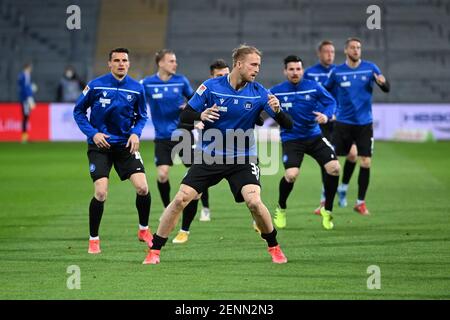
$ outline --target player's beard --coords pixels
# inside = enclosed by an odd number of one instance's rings
[[[348,58],[354,63],[358,62],[360,60],[360,56],[356,58],[352,57],[354,56],[349,55]]]

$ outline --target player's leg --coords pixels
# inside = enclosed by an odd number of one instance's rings
[[[164,208],[166,208],[170,202],[170,187],[169,174],[170,168],[173,164],[171,153],[174,146],[173,142],[169,140],[155,140],[155,156],[154,158],[157,169],[157,185]]]
[[[308,154],[314,158],[322,169],[324,176],[323,180],[325,193],[325,201],[324,206],[320,208],[320,214],[322,217],[322,224],[324,228],[328,230],[333,228],[332,217],[333,204],[339,181],[340,166],[332,145],[325,137],[319,137],[308,144],[307,154]]]
[[[149,222],[151,203],[151,198],[145,173],[135,173],[130,176],[130,180],[136,191],[136,198],[135,203],[138,214],[139,220],[138,240],[145,242],[150,246],[152,245],[152,240],[153,236],[149,227]]]
[[[325,190],[324,186],[325,184],[326,172],[323,166],[320,166],[322,182],[322,189],[320,197],[320,203],[318,207],[314,210],[314,214],[319,215],[320,215],[320,209],[324,206],[325,202]],[[332,121],[328,121],[327,123],[319,125],[322,133],[322,136],[326,138],[328,141],[332,141],[332,135],[334,127],[334,120]]]
[[[28,141],[28,126],[30,110],[30,106],[28,102],[24,101],[26,102],[22,102],[21,107],[22,105],[22,135],[21,137],[22,143],[27,143]]]
[[[346,195],[347,193],[349,184],[355,168],[356,167],[357,159],[357,149],[355,144],[352,144],[352,145],[348,154],[345,161],[343,171],[342,182],[339,188],[340,200],[340,206],[342,207],[346,207],[347,205]]]
[[[354,208],[355,211],[362,215],[368,215],[369,211],[367,208],[365,200],[369,184],[370,175],[371,159],[373,152],[374,139],[373,138],[373,129],[372,124],[370,124],[359,128],[359,133],[356,142],[360,163],[360,170],[358,178],[358,198]]]
[[[347,156],[350,152],[354,139],[352,135],[352,126],[344,123],[336,122],[334,126],[334,129],[332,137],[332,144],[334,145],[334,149],[337,156]],[[342,184],[338,186],[338,191],[337,189],[339,204],[340,207],[347,207],[347,201],[346,197],[348,189],[348,183],[351,178],[343,178]],[[346,174],[345,171],[345,164],[344,167],[344,175]]]
[[[91,200],[89,206],[89,230],[90,234],[89,241],[89,248],[88,253],[96,254],[101,252],[100,247],[99,229],[104,209],[104,204],[107,198],[109,174],[113,162],[111,152],[99,149],[96,145],[88,145],[88,150],[87,155],[88,155],[90,175],[94,184],[94,195]]]
[[[273,227],[270,214],[267,208],[262,201],[260,195],[260,185],[249,184],[242,187],[241,193],[243,198],[253,217],[261,233],[261,237],[267,242],[268,250],[272,257],[272,261],[275,263],[286,263],[287,259],[281,250],[276,238],[277,232],[275,228]]]
[[[143,263],[144,264],[156,264],[160,262],[160,251],[167,241],[170,233],[174,229],[183,210],[187,206],[191,200],[195,199],[199,194],[195,189],[185,184],[181,184],[180,188],[175,197],[164,210],[161,220],[156,233],[153,236],[153,243],[147,256]]]
[[[282,144],[282,158],[285,171],[284,176],[280,179],[279,186],[279,195],[278,204],[274,214],[274,222],[276,227],[281,229],[286,227],[286,218],[287,200],[294,186],[294,184],[299,174],[299,170],[304,156],[304,145],[298,141],[287,141]]]
[[[209,201],[209,192],[207,188],[202,194],[201,198],[202,206],[201,214],[199,220],[202,221],[210,221],[211,219],[211,215]]]
[[[189,240],[190,227],[195,217],[198,208],[198,204],[200,196],[199,194],[198,196],[191,201],[189,203],[183,210],[181,228],[176,236],[172,241],[173,243],[180,244],[185,243]]]

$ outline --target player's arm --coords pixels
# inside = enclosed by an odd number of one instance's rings
[[[91,102],[93,93],[88,84],[78,99],[75,105],[73,113],[74,119],[81,131],[89,138],[93,138],[99,131],[91,125],[87,117],[87,109],[91,106]]]
[[[330,92],[332,92],[334,87],[337,85],[336,80],[334,69],[330,71],[330,75],[327,80],[323,83],[323,87],[329,91]]]
[[[280,103],[277,97],[269,92],[267,103],[265,107],[265,110],[280,126],[281,127],[285,129],[292,129],[293,125],[293,122],[291,117],[287,113],[283,112],[280,106]]]
[[[374,74],[375,81],[382,91],[387,93],[388,92],[390,91],[390,84],[386,78],[380,73],[381,74],[378,74],[374,72],[373,76]]]

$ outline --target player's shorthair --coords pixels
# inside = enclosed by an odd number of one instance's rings
[[[237,62],[237,61],[241,60],[244,56],[255,53],[261,57],[262,57],[262,52],[255,47],[246,45],[247,44],[243,44],[238,47],[232,50],[232,56],[233,66],[235,66]]]
[[[334,45],[334,43],[330,40],[324,40],[320,42],[317,47],[317,50],[320,52],[324,46],[329,45],[335,46]]]
[[[345,43],[345,48],[347,48],[350,42],[355,41],[360,43],[361,44],[362,44],[361,40],[359,38],[355,37],[350,37],[349,39],[348,37]]]
[[[119,47],[121,48],[116,48],[111,50],[109,53],[109,60],[110,62],[112,58],[112,54],[115,53],[124,53],[129,54],[129,50],[126,48],[125,48]]]
[[[163,59],[166,54],[175,54],[175,52],[173,50],[169,49],[161,49],[155,53],[155,62],[158,67],[160,61]]]
[[[214,70],[219,69],[229,68],[229,67],[225,60],[221,59],[216,59],[210,66],[210,70],[211,74],[212,74]]]
[[[290,55],[285,58],[284,59],[284,65],[286,69],[287,67],[287,65],[292,62],[300,62],[302,65],[303,67],[303,60],[299,57],[295,55]]]

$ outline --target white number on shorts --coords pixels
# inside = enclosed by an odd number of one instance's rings
[[[143,160],[139,152],[137,151],[136,150],[135,154],[134,154],[136,159],[139,160],[140,160],[140,161],[143,165]]]
[[[256,176],[256,177],[259,182],[260,176],[260,168],[254,163],[250,163],[252,167],[252,174]]]

